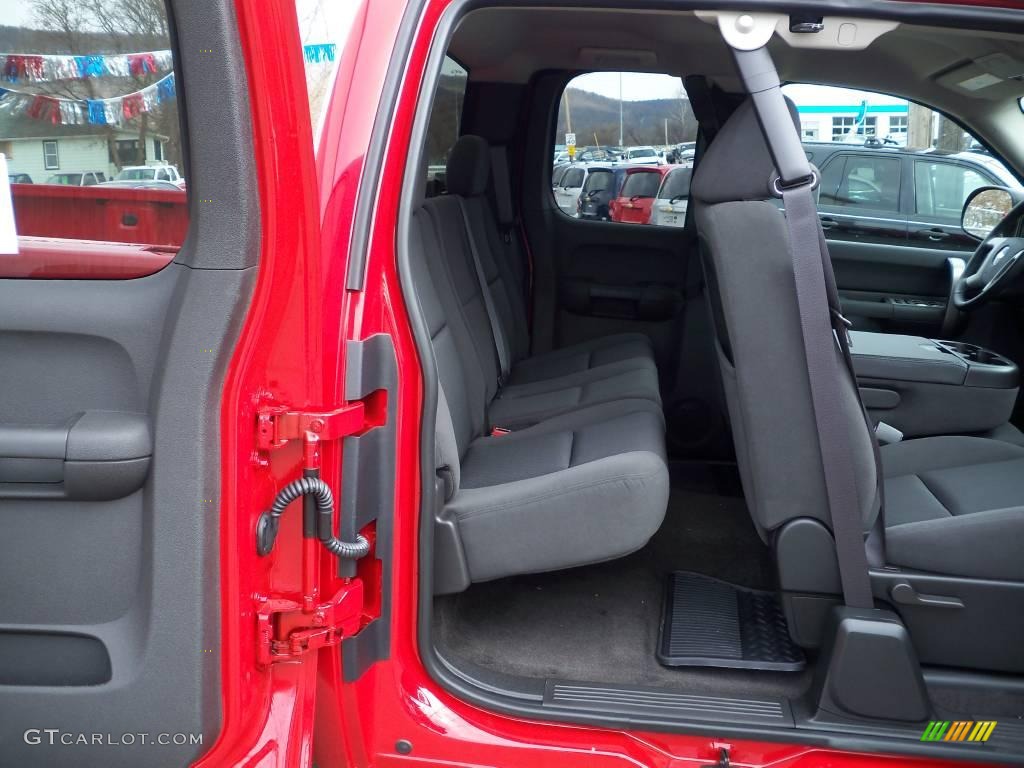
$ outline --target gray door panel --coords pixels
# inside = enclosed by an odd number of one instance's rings
[[[79,414],[130,413],[147,423],[154,459],[139,488],[115,499],[100,501],[48,497],[48,487],[10,469],[0,487],[0,515],[5,533],[0,539],[0,661],[0,763],[62,765],[183,765],[210,746],[216,734],[219,709],[219,608],[217,528],[219,444],[198,438],[215,426],[223,370],[252,282],[254,270],[193,270],[174,263],[154,276],[128,281],[0,281],[0,432],[15,425],[14,435],[64,425]],[[59,747],[25,743],[24,731],[48,728],[74,734],[185,733],[203,738],[201,745]],[[10,441],[0,444],[0,452],[10,452]]]
[[[858,329],[869,330],[935,334],[940,331],[945,318],[951,285],[950,252],[929,248],[829,240],[829,248],[845,313]]]
[[[131,280],[0,279],[0,609],[0,766],[183,767],[214,745],[222,719],[220,521],[222,469],[220,407],[224,379],[254,284],[260,238],[258,197],[245,74],[232,2],[221,0],[196,3],[171,0],[181,116],[197,116],[187,127],[187,175],[190,198],[190,231],[174,262],[156,274]],[[186,736],[164,744],[154,743],[161,734]]]

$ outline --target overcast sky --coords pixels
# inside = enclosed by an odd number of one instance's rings
[[[32,17],[32,9],[28,0],[0,0],[0,24],[11,26],[28,26]]]
[[[799,105],[846,105],[866,100],[871,104],[906,103],[897,98],[868,92],[826,86],[808,85],[786,85],[784,91]],[[671,99],[680,97],[681,78],[666,75],[637,73],[623,73],[621,77],[622,99],[627,100]],[[618,99],[620,94],[620,74],[611,72],[599,72],[578,76],[572,83],[573,87],[603,95],[610,98]]]

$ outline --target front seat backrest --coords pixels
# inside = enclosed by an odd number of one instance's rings
[[[744,492],[754,520],[763,537],[792,518],[811,517],[830,523],[824,479],[804,351],[786,223],[781,208],[769,201],[776,172],[751,102],[748,98],[721,128],[693,174],[691,194],[714,320],[718,356]],[[876,473],[871,435],[866,426],[855,387],[836,346],[844,417],[849,421],[848,430],[865,530],[869,528],[878,509]],[[789,102],[797,126],[796,108]]]

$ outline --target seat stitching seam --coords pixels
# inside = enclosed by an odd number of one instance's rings
[[[938,494],[926,481],[923,475],[919,474],[914,475],[929,494],[931,495],[947,514],[950,517],[954,517],[955,515],[950,506],[944,502],[942,498]]]

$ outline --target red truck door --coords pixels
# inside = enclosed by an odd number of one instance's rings
[[[187,180],[187,222],[181,192],[152,193],[151,220],[108,226],[103,207],[137,193],[113,188],[74,195],[43,185],[15,196],[20,253],[0,255],[0,538],[0,765],[98,765],[303,766],[312,763],[314,715],[320,678],[353,681],[388,650],[383,595],[389,538],[381,519],[391,506],[397,398],[395,353],[379,293],[346,284],[347,238],[337,220],[325,242],[307,87],[309,59],[340,63],[330,40],[304,49],[294,0],[172,0],[157,35],[165,50],[121,55],[131,40],[101,40],[101,29],[121,29],[121,20],[91,18],[108,5],[82,10],[82,46],[51,50],[67,37],[27,13],[12,19],[17,49],[43,65],[19,72],[25,56],[0,54],[12,74],[0,91],[7,135],[39,137],[39,147],[0,141],[15,176],[28,161],[71,172],[73,163],[146,162],[158,136]],[[89,104],[88,84],[98,78],[115,103]],[[49,75],[77,60],[92,68],[51,84]],[[113,154],[92,139],[108,134],[106,119],[117,121]],[[53,97],[25,96],[53,85]],[[164,226],[174,237],[154,236]]]

